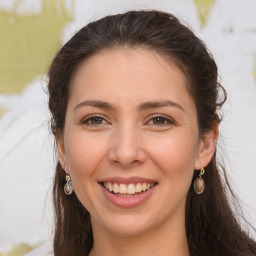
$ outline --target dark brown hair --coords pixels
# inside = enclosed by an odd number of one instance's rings
[[[81,63],[93,55],[105,50],[124,47],[133,48],[141,48],[155,51],[179,67],[186,76],[188,91],[192,96],[196,105],[198,116],[198,125],[201,137],[211,129],[215,123],[221,121],[218,110],[226,100],[226,93],[224,89],[218,82],[218,72],[216,63],[204,44],[192,31],[185,26],[174,16],[168,13],[156,11],[131,11],[123,14],[108,16],[89,24],[76,33],[60,50],[55,57],[49,70],[49,107],[52,114],[51,125],[52,131],[55,136],[59,136],[63,131],[71,81],[74,74]],[[206,170],[204,178],[207,187],[203,194],[197,196],[191,186],[187,196],[186,213],[186,230],[191,256],[249,256],[256,255],[256,244],[243,230],[230,206],[228,195],[234,195],[227,182],[224,169],[216,164],[216,151]],[[59,162],[56,167],[53,194],[56,217],[54,240],[54,256],[61,256],[71,255],[75,256],[88,255],[92,247],[93,239],[89,212],[82,206],[74,192],[70,197],[64,194],[65,177],[64,172]],[[198,176],[198,172],[195,172],[192,182]]]

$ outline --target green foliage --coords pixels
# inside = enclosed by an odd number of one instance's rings
[[[14,245],[10,252],[9,252],[6,254],[4,254],[0,252],[0,256],[21,256],[31,251],[40,245],[35,246],[31,246],[27,244],[23,243],[19,245]]]
[[[215,2],[215,0],[193,0],[196,7],[201,24],[202,27],[206,24],[210,10],[214,4]]]
[[[59,47],[61,42],[60,40],[62,31],[65,25],[73,19],[72,15],[68,13],[64,4],[64,0],[41,0],[41,12],[37,14],[23,15],[18,14],[15,9],[16,5],[20,3],[20,1],[16,2],[11,13],[0,9],[0,94],[18,93],[36,77],[45,73],[52,58]]]
[[[0,118],[5,112],[5,110],[4,109],[0,107]],[[0,255],[1,256],[1,252]]]
[[[254,71],[254,77],[256,83],[256,56],[255,54],[255,58]]]

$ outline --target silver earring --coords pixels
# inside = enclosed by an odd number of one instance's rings
[[[64,191],[66,195],[71,195],[73,191],[73,189],[70,175],[67,173],[67,167],[65,167],[66,176],[65,174],[66,183],[64,187]]]
[[[204,192],[205,187],[205,183],[202,177],[201,176],[205,173],[205,169],[203,168],[201,168],[200,172],[199,177],[195,180],[193,186],[194,184],[194,192],[195,190],[196,194],[200,194]]]

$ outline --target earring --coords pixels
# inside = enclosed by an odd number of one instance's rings
[[[66,183],[64,187],[64,191],[66,195],[71,195],[73,191],[73,189],[70,175],[67,173],[67,167],[65,167],[65,171],[66,173],[65,177],[67,182]]]
[[[205,184],[203,178],[201,176],[205,173],[205,169],[203,168],[201,168],[200,172],[199,177],[195,180],[193,186],[194,184],[194,190],[196,194],[200,194],[203,193],[203,192],[205,188]]]

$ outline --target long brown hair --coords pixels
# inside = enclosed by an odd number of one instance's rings
[[[226,99],[226,92],[218,81],[218,72],[216,63],[204,44],[192,31],[185,26],[174,16],[168,13],[156,11],[130,11],[123,14],[107,16],[84,27],[73,36],[59,51],[53,61],[48,73],[49,107],[52,114],[51,128],[54,135],[59,136],[63,131],[71,81],[74,74],[81,63],[93,55],[107,49],[112,49],[117,47],[140,48],[150,49],[156,51],[171,62],[176,64],[183,72],[187,79],[187,89],[193,98],[196,105],[198,116],[198,125],[201,137],[211,129],[215,121],[220,122],[219,110]],[[197,195],[191,186],[187,196],[186,211],[186,230],[191,256],[249,256],[256,255],[256,243],[241,228],[240,224],[230,206],[228,195],[234,195],[226,179],[225,169],[216,164],[216,151],[206,170],[204,178],[207,187],[203,194]],[[93,245],[93,237],[90,220],[90,216],[88,212],[79,201],[75,193],[70,196],[65,195],[63,189],[66,182],[64,172],[59,162],[57,162],[53,191],[53,195],[56,218],[54,238],[54,256],[78,255],[88,255]],[[198,176],[196,171],[192,182]]]

